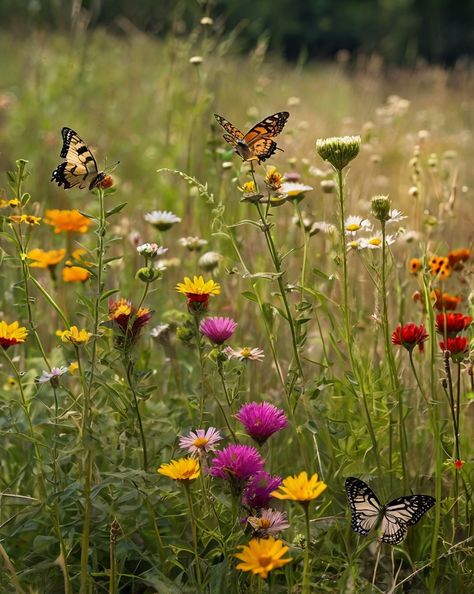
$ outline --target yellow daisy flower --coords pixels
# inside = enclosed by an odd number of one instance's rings
[[[44,222],[54,227],[54,233],[69,232],[73,232],[86,233],[92,223],[92,220],[84,216],[77,210],[65,210],[54,209],[45,211],[45,217]]]
[[[92,334],[88,332],[84,329],[80,330],[75,326],[71,326],[69,330],[60,331],[58,330],[55,334],[60,337],[63,342],[69,342],[75,344],[87,344]]]
[[[282,541],[271,537],[267,539],[260,539],[256,538],[251,540],[248,545],[240,545],[241,551],[233,555],[242,562],[237,565],[237,569],[244,571],[250,571],[266,580],[269,572],[283,566],[293,559],[282,557],[288,552],[288,547],[284,545]]]
[[[83,282],[87,281],[90,277],[90,272],[86,269],[82,267],[76,266],[67,266],[62,271],[63,282]]]
[[[31,267],[35,267],[44,269],[56,266],[65,256],[67,250],[63,249],[45,251],[41,249],[37,248],[32,250],[27,253],[27,258],[33,261],[28,265]]]
[[[188,482],[194,480],[200,476],[200,465],[198,459],[191,457],[187,457],[177,460],[172,460],[171,462],[162,464],[157,472],[175,480],[182,482]]]
[[[0,346],[5,350],[11,346],[21,343],[25,342],[28,332],[25,327],[20,327],[18,321],[8,324],[4,321],[0,321]]]
[[[318,480],[318,475],[314,474],[308,479],[307,471],[303,471],[298,475],[290,476],[284,479],[278,490],[272,492],[270,496],[280,499],[284,499],[302,502],[308,502],[318,497],[328,486],[323,482]]]
[[[36,216],[23,214],[21,215],[13,215],[9,217],[10,221],[18,224],[25,223],[32,226],[40,224],[41,218]]]

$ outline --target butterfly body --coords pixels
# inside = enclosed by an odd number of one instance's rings
[[[416,524],[421,518],[436,502],[435,498],[427,495],[412,495],[397,498],[382,506],[375,494],[365,482],[353,477],[348,477],[345,483],[345,488],[351,511],[351,529],[364,537],[376,529],[380,529],[381,540],[386,543],[394,545],[402,542],[406,535],[408,526]]]
[[[237,154],[245,161],[251,161],[256,160],[260,163],[266,160],[274,154],[277,149],[281,150],[272,138],[280,134],[289,116],[289,112],[283,111],[269,116],[254,126],[245,134],[220,115],[214,114],[216,119],[226,132],[223,137],[234,149]]]
[[[51,181],[55,182],[66,189],[77,186],[81,189],[88,187],[92,191],[106,176],[105,172],[99,172],[95,158],[90,150],[75,131],[67,127],[62,128],[63,145],[60,155],[65,161],[58,166],[52,173]]]

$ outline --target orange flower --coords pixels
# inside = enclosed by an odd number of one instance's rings
[[[87,233],[92,222],[91,220],[83,215],[77,210],[62,210],[55,209],[51,210],[47,210],[45,214],[45,223],[54,226],[54,233],[69,232]]]
[[[51,268],[55,266],[64,258],[66,251],[65,249],[53,250],[45,251],[41,249],[37,248],[32,250],[27,253],[27,258],[34,261],[29,264],[31,268],[32,267],[36,267],[42,269]]]
[[[434,290],[430,295],[434,305],[440,312],[444,310],[449,311],[453,311],[457,309],[462,299],[461,297],[448,294],[450,293],[442,293],[438,290]]]
[[[465,248],[459,248],[461,249],[454,250],[448,253],[448,257],[450,265],[453,266],[458,263],[463,262],[469,259],[470,255],[470,250]]]
[[[62,274],[64,282],[83,282],[87,281],[90,277],[90,272],[86,269],[82,267],[76,266],[69,266],[64,268],[63,269]]]
[[[408,268],[410,272],[410,273],[414,274],[418,273],[421,268],[422,265],[420,259],[416,258],[412,258],[409,263]]]
[[[442,257],[432,256],[429,261],[430,272],[434,276],[438,276],[442,280],[449,277],[452,271],[450,263],[448,257]]]

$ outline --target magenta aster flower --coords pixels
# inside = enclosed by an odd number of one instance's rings
[[[204,453],[215,449],[215,445],[223,438],[215,427],[211,427],[206,430],[202,429],[197,429],[196,431],[192,431],[186,436],[180,438],[179,445],[180,449],[186,449],[191,454],[196,455],[200,455]]]
[[[232,318],[226,317],[208,317],[201,322],[200,327],[200,331],[215,344],[221,344],[223,343],[232,336],[238,324]]]
[[[243,503],[245,506],[258,509],[267,507],[271,499],[271,493],[275,490],[282,484],[282,480],[280,476],[273,476],[262,469],[251,477],[243,493]]]
[[[251,446],[230,444],[230,445],[218,452],[211,462],[210,475],[228,480],[233,484],[239,487],[253,475],[262,469],[264,465],[264,461],[257,449]]]
[[[274,433],[286,427],[288,422],[283,410],[267,402],[252,402],[243,405],[235,417],[244,425],[247,432],[260,446]]]
[[[286,513],[269,509],[263,509],[259,516],[251,516],[247,518],[247,521],[255,531],[258,537],[266,537],[277,533],[289,527],[291,525],[288,521]]]

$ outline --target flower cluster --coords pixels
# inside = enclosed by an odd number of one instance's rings
[[[152,313],[148,308],[137,308],[124,298],[109,302],[109,319],[112,323],[112,327],[119,331],[116,337],[116,347],[126,349],[131,347],[137,339],[141,330],[151,319]]]

